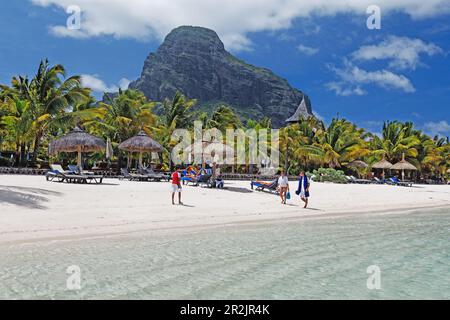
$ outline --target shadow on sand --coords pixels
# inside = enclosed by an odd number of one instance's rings
[[[253,193],[253,190],[249,190],[248,188],[240,187],[226,187],[222,190],[233,192],[242,193]]]
[[[27,208],[32,209],[43,209],[47,208],[42,204],[50,200],[44,196],[58,196],[62,193],[44,189],[24,187],[8,186],[4,186],[0,185],[0,204],[5,203]]]

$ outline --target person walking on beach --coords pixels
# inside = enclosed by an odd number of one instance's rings
[[[300,196],[302,201],[305,203],[304,209],[305,208],[307,208],[310,195],[309,191],[310,185],[309,180],[304,171],[300,172],[299,185],[297,192],[296,190],[296,194]]]
[[[171,186],[172,194],[172,204],[175,205],[175,193],[178,193],[178,201],[180,205],[184,205],[183,204],[181,200],[181,194],[182,190],[181,181],[181,175],[177,167],[174,172],[173,172],[171,176],[172,182]]]
[[[281,171],[280,177],[279,177],[278,181],[278,185],[280,194],[281,202],[282,204],[286,204],[287,194],[289,191],[289,184],[288,177],[286,176],[284,171]]]

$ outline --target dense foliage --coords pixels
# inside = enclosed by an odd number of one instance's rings
[[[116,95],[106,95],[105,101],[96,101],[90,89],[83,87],[79,76],[66,77],[66,71],[62,65],[49,66],[48,61],[42,61],[34,77],[30,79],[21,76],[13,78],[10,86],[0,86],[0,151],[14,151],[13,163],[17,166],[33,166],[56,159],[48,159],[47,148],[49,141],[67,132],[77,125],[95,135],[112,141],[116,158],[126,156],[117,150],[118,144],[143,129],[166,149],[159,160],[168,164],[170,151],[177,141],[171,141],[171,133],[178,128],[192,129],[195,120],[203,122],[203,128],[217,128],[223,131],[229,128],[246,130],[250,129],[271,128],[270,119],[255,120],[249,119],[241,121],[232,108],[227,106],[220,106],[210,114],[195,111],[196,102],[178,92],[172,99],[159,102],[148,101],[141,92],[132,90],[121,91]],[[400,161],[404,153],[407,160],[416,166],[423,177],[445,177],[450,167],[450,146],[448,138],[429,136],[417,129],[409,122],[388,121],[384,123],[380,136],[372,134],[344,119],[333,119],[329,125],[315,118],[310,118],[293,125],[281,128],[279,142],[282,165],[292,175],[300,170],[314,171],[316,175],[322,173],[323,178],[339,182],[343,176],[339,171],[319,169],[324,168],[343,170],[352,170],[346,165],[355,160],[363,160],[370,165],[384,158],[393,163]],[[252,166],[239,166],[231,170],[245,171],[256,170]],[[103,154],[92,155],[92,159],[103,160]],[[358,169],[357,175],[368,173],[368,169]],[[0,157],[2,166],[10,159]]]

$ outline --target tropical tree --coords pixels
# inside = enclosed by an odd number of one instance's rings
[[[43,138],[52,122],[62,116],[67,112],[76,104],[89,96],[91,90],[81,87],[81,80],[79,76],[75,76],[65,79],[66,73],[65,68],[61,65],[50,66],[48,60],[43,60],[40,64],[36,75],[30,80],[26,77],[13,77],[11,87],[2,87],[3,91],[7,92],[11,95],[17,96],[19,99],[28,103],[27,111],[32,120],[33,148],[33,162],[35,162],[38,156]]]
[[[306,145],[301,149],[305,152],[309,152],[311,158],[321,161],[322,163],[330,168],[338,168],[345,164],[357,159],[362,158],[370,153],[365,139],[369,136],[367,134],[363,129],[355,127],[356,125],[344,119],[333,119],[330,125],[324,130],[319,130],[315,135],[313,145]]]
[[[177,128],[184,128],[186,129],[192,127],[192,121],[191,116],[189,112],[194,105],[196,104],[196,100],[192,100],[187,98],[180,92],[176,92],[176,93],[172,100],[166,98],[163,104],[163,113],[161,118],[162,124],[168,128],[174,126]]]
[[[401,160],[403,154],[413,162],[418,155],[418,147],[420,144],[420,140],[417,135],[417,133],[413,128],[413,124],[409,122],[403,123],[396,121],[392,122],[388,121],[383,124],[382,137],[374,136],[370,143],[370,149],[372,150],[372,154],[377,156],[378,161],[383,156],[389,161],[394,163]]]

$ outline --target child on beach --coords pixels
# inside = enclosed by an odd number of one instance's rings
[[[174,201],[175,195],[175,193],[179,192],[178,193],[178,200],[180,205],[184,205],[183,204],[181,200],[181,194],[182,190],[181,181],[181,175],[177,167],[173,173],[172,172],[171,178],[172,182],[171,186],[172,194],[172,204],[175,205],[175,199]]]

